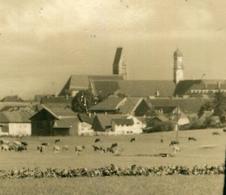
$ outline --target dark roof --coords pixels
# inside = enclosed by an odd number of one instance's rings
[[[172,81],[166,80],[128,80],[108,81],[101,80],[97,81],[94,81],[92,85],[92,90],[96,96],[101,96],[105,97],[108,95],[116,93],[121,93],[131,97],[143,97],[156,96],[156,92],[158,91],[160,96],[163,97],[170,97],[174,95],[175,85],[176,84]]]
[[[44,96],[46,97],[42,97],[40,100],[40,101],[42,104],[57,103],[64,103],[70,105],[72,100],[72,99],[71,97],[59,96]]]
[[[121,118],[125,118],[126,117],[118,114],[97,114],[94,119],[94,120],[98,120],[102,128],[103,129],[104,129],[108,128],[112,126],[112,120],[115,119]]]
[[[75,122],[76,124],[77,118],[62,118],[64,119],[56,120],[53,127],[56,128],[68,128],[72,127],[72,126]]]
[[[132,113],[143,99],[144,98],[134,97],[127,97],[125,103],[120,106],[119,109],[120,113],[127,114]]]
[[[30,117],[31,117],[33,113],[24,111],[13,111],[11,112],[7,111],[3,111],[5,112],[0,112],[0,123],[30,123]]]
[[[135,122],[131,119],[123,118],[118,118],[116,119],[112,119],[112,123],[113,122],[117,125],[121,125],[132,126],[134,123]]]
[[[119,106],[120,102],[124,99],[116,96],[111,96],[101,102],[93,106],[88,110],[96,112],[103,111],[103,112],[106,111],[115,111],[119,109]]]
[[[19,96],[15,95],[13,96],[7,96],[5,97],[0,101],[5,102],[23,102],[23,101]]]
[[[226,80],[183,80],[178,83],[175,90],[175,95],[179,95],[179,96],[187,94],[189,91],[190,90],[211,90],[226,89]]]
[[[157,114],[151,119],[157,119],[163,122],[166,122],[170,120],[167,118],[168,117],[163,114],[157,113],[159,114]]]
[[[77,90],[83,90],[88,89],[91,81],[98,80],[122,80],[123,78],[122,76],[118,75],[72,75],[68,80],[63,88],[60,93],[60,95],[64,95],[68,92],[74,89]]]
[[[179,107],[183,112],[188,113],[197,113],[200,109],[202,105],[208,101],[210,101],[209,99],[199,98],[156,98],[152,99],[149,99],[149,101],[153,106],[158,108],[161,107],[174,107],[179,106]]]
[[[75,113],[72,111],[70,107],[68,107],[68,105],[56,103],[57,104],[42,104],[41,107],[42,109],[37,113],[32,116],[33,117],[44,109],[45,110],[51,114],[53,116],[58,119],[65,118],[74,118],[72,117],[76,118],[77,117]]]
[[[89,124],[92,124],[93,122],[94,116],[93,115],[89,116],[89,115],[83,113],[79,113],[78,116],[78,117],[81,122],[85,122]]]

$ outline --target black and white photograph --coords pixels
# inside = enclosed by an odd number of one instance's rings
[[[0,0],[0,195],[153,195],[226,195],[226,1],[221,0],[72,0]]]

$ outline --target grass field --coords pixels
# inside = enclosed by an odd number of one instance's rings
[[[17,179],[5,180],[0,180],[0,195],[7,195],[11,194],[24,195],[31,195],[38,194],[47,195],[52,194],[57,195],[68,194],[78,194],[85,195],[83,194],[100,195],[118,194],[127,195],[127,194],[134,195],[198,195],[222,195],[223,187],[223,176],[166,176],[164,177],[126,177],[88,178],[64,179],[27,179],[21,180]]]
[[[61,151],[55,154],[52,150],[56,137],[26,137],[22,139],[28,143],[28,151],[22,152],[0,152],[0,169],[8,169],[26,167],[32,168],[37,167],[46,168],[50,167],[59,168],[75,168],[82,167],[93,168],[105,166],[112,163],[122,167],[127,167],[135,164],[149,167],[157,165],[184,165],[189,167],[206,164],[213,165],[219,165],[224,163],[224,158],[226,138],[226,134],[220,129],[208,129],[210,130],[182,131],[179,133],[179,137],[181,152],[177,153],[175,157],[153,157],[152,154],[163,153],[171,153],[172,149],[169,146],[170,141],[174,139],[176,133],[172,132],[167,132],[130,136],[104,136],[98,137],[103,141],[98,145],[106,146],[110,146],[113,142],[117,142],[122,151],[120,155],[116,156],[110,153],[106,154],[93,151],[92,146],[96,137],[58,137],[61,139],[60,146],[69,145],[69,151]],[[126,177],[94,178],[56,179],[44,179],[4,180],[0,180],[0,193],[5,194],[13,194],[13,189],[9,186],[14,186],[14,190],[23,194],[29,194],[30,190],[34,194],[129,194],[209,194],[213,195],[222,193],[223,183],[223,176],[164,176],[160,177]],[[47,142],[51,144],[48,149],[41,154],[35,149],[41,142]],[[74,145],[85,145],[86,149],[78,157],[74,151]],[[196,137],[197,142],[188,141],[189,136]],[[129,141],[131,137],[136,137],[136,141],[132,143]],[[221,135],[212,135],[213,131],[218,131]],[[160,143],[160,139],[164,139],[164,143]],[[32,189],[36,189],[40,191],[32,191]]]

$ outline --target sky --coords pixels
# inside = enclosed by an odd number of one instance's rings
[[[226,0],[169,0],[66,0],[0,0],[0,96],[18,94],[23,98],[31,97],[35,94],[57,94],[71,74],[111,74],[113,60],[116,48],[120,45],[124,50],[125,59],[129,79],[151,80],[162,79],[173,79],[173,53],[178,47],[184,53],[185,79],[200,79],[204,73],[206,79],[226,79]]]

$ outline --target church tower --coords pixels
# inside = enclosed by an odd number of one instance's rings
[[[174,52],[174,82],[177,84],[179,81],[184,80],[184,73],[183,60],[183,56],[182,52],[178,49]]]
[[[122,75],[125,80],[127,77],[127,69],[125,61],[125,57],[123,53],[123,49],[122,47],[118,47],[116,50],[115,56],[113,64],[113,75]]]

